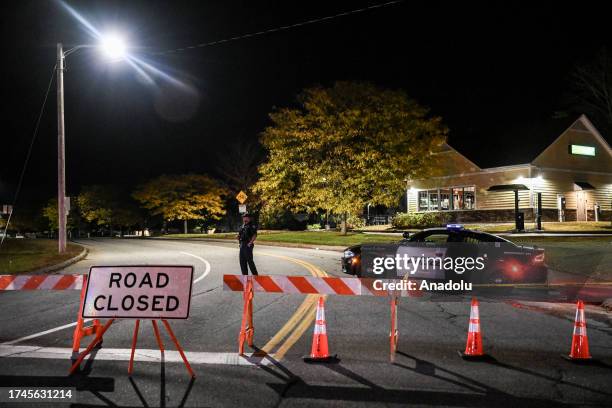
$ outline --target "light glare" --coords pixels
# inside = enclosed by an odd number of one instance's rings
[[[101,45],[103,53],[110,59],[114,60],[123,59],[126,54],[126,47],[124,41],[118,36],[113,34],[103,37]]]

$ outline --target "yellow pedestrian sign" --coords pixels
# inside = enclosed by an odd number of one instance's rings
[[[244,191],[240,191],[237,195],[236,198],[240,204],[244,204],[244,203],[248,197]]]

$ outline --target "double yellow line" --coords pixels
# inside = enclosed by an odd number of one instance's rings
[[[278,348],[274,354],[275,360],[281,360],[287,352],[301,337],[308,328],[311,327],[315,319],[315,310],[318,299],[321,295],[307,295],[305,299],[284,326],[262,347],[262,351],[270,355],[272,351],[281,341],[285,340]],[[267,253],[260,253],[260,254],[285,260],[299,265],[305,268],[315,277],[324,277],[328,274],[316,266],[303,260],[285,256]]]

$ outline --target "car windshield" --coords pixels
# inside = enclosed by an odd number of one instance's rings
[[[409,238],[408,242],[426,242],[437,243],[458,242],[462,242],[462,237],[460,233],[452,231],[442,230],[434,230],[432,231],[424,231],[416,234]]]
[[[512,243],[512,242],[504,238],[487,233],[482,233],[478,232],[480,233],[475,233],[474,235],[478,241],[483,242],[495,242]]]
[[[420,242],[443,243],[455,243],[459,242],[478,243],[489,243],[494,242],[513,243],[504,238],[487,233],[470,231],[460,231],[438,230],[432,230],[428,231],[423,231],[415,234],[406,241],[411,242]]]

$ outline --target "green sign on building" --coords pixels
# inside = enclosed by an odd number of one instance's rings
[[[578,155],[591,156],[595,156],[595,147],[593,146],[577,145],[573,144],[569,145],[569,153],[571,154]]]

